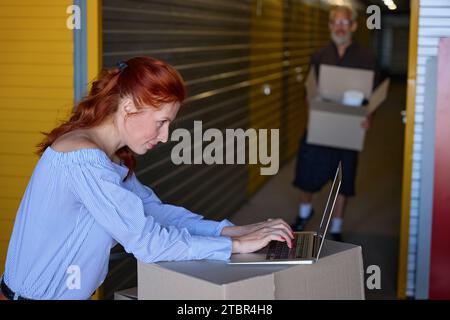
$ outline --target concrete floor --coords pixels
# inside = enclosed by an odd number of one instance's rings
[[[406,84],[402,82],[392,83],[388,97],[378,111],[372,127],[366,136],[365,149],[360,153],[359,160],[358,174],[356,184],[356,196],[349,201],[346,212],[343,228],[343,237],[345,242],[361,245],[363,250],[364,269],[371,265],[378,265],[381,270],[381,290],[366,290],[366,299],[396,299],[396,291],[401,202],[401,186],[403,159],[404,126],[401,121],[400,111],[406,107]],[[291,224],[295,219],[298,209],[298,190],[291,185],[293,179],[295,158],[287,164],[262,188],[249,201],[231,220],[237,224],[244,224],[256,222],[272,217],[281,217]],[[328,185],[314,197],[313,205],[317,213],[306,228],[314,231],[320,222],[320,218],[330,186]]]

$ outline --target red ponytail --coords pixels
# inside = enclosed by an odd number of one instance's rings
[[[147,105],[158,107],[163,103],[183,102],[186,96],[186,90],[181,76],[175,69],[163,62],[149,57],[135,57],[125,62],[127,67],[121,68],[113,68],[104,70],[97,80],[93,82],[90,92],[76,106],[69,120],[54,129],[49,133],[43,133],[46,137],[38,146],[37,154],[41,156],[46,149],[59,137],[73,130],[91,128],[97,126],[117,111],[120,99],[125,96],[130,96],[137,108]],[[136,161],[132,151],[125,145],[124,147],[116,151],[117,155],[129,169],[127,177],[131,176],[136,165]]]

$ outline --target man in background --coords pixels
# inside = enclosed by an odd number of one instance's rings
[[[300,201],[298,215],[292,229],[298,231],[302,231],[313,214],[312,201],[313,194],[319,191],[329,181],[333,179],[339,162],[342,161],[342,172],[343,176],[340,191],[335,206],[331,223],[330,232],[332,239],[336,241],[342,241],[342,226],[347,199],[355,195],[355,185],[358,155],[357,151],[334,148],[308,144],[306,141],[307,131],[301,141],[297,161],[296,172],[293,185],[300,189]],[[353,33],[357,30],[356,13],[352,8],[345,6],[338,6],[331,9],[329,16],[329,25],[331,40],[330,44],[314,53],[311,59],[311,65],[315,70],[317,79],[321,64],[362,69],[369,69],[375,71],[375,60],[370,52],[356,43],[352,39]],[[368,115],[361,125],[365,130],[370,127],[372,115]]]

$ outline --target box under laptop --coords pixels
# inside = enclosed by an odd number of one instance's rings
[[[341,163],[339,163],[323,214],[321,222],[317,232],[294,232],[294,246],[290,249],[285,242],[277,241],[272,241],[265,247],[260,250],[253,253],[241,254],[232,254],[229,264],[311,264],[318,261],[331,217],[338,194],[342,179],[342,170]]]

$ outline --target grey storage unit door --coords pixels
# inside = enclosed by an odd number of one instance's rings
[[[190,129],[192,138],[194,120],[203,121],[203,131],[210,127],[221,129],[230,128],[248,128],[248,123],[250,28],[251,5],[249,1],[239,0],[217,0],[213,1],[201,0],[151,0],[147,1],[119,0],[107,0],[102,3],[103,43],[103,68],[112,67],[118,61],[136,56],[149,56],[166,61],[177,69],[186,81],[189,97],[179,115],[174,127]],[[182,206],[213,219],[219,219],[231,215],[245,201],[248,176],[246,165],[173,165],[170,155],[174,143],[170,141],[139,158],[136,173],[141,182],[151,187],[163,201]],[[117,288],[127,286],[123,275],[124,268],[134,273],[135,263],[131,259],[127,265],[126,261],[111,263],[109,277],[105,284],[105,298],[110,297]],[[129,280],[131,285],[135,275],[130,273]]]

